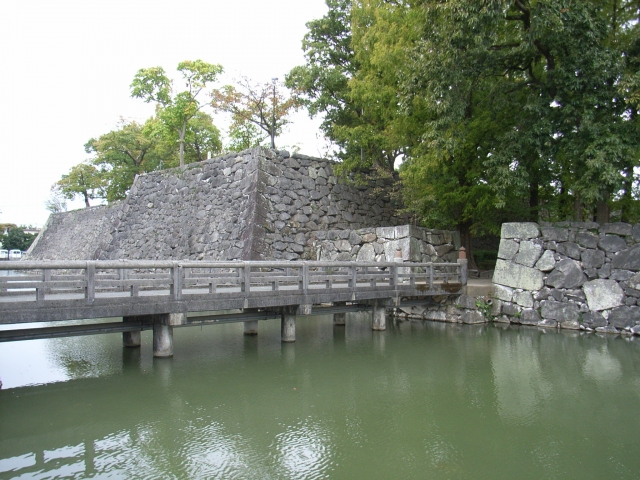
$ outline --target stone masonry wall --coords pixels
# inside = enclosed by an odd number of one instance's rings
[[[284,259],[288,260],[315,258],[315,248],[309,241],[311,233],[320,230],[342,230],[397,225],[403,221],[394,215],[398,207],[385,194],[384,183],[357,187],[335,177],[331,161],[280,151],[257,148],[177,168],[144,174],[137,177],[127,198],[118,205],[52,215],[48,227],[40,236],[30,258],[39,259],[179,259],[235,260]]]
[[[72,211],[51,214],[42,230],[27,252],[25,260],[78,260],[95,259],[103,248],[111,242],[111,226],[120,211],[121,204],[117,203],[110,206],[98,206]]]
[[[493,302],[490,313],[496,321],[555,328],[576,329],[609,333],[640,334],[640,226],[621,223],[598,224],[589,222],[565,222],[558,224],[540,225],[533,223],[508,223],[503,225],[497,264],[493,279]]]
[[[347,261],[394,261],[397,249],[401,251],[403,261],[424,262],[457,262],[460,239],[459,232],[428,229],[407,225],[394,227],[365,228],[354,230],[338,230],[320,231],[311,233],[307,244],[314,253],[312,260]]]

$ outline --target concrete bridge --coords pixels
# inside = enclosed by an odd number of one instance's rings
[[[463,258],[456,263],[338,262],[296,261],[237,261],[233,262],[175,261],[27,261],[0,264],[0,271],[5,270],[9,275],[0,276],[0,325],[123,317],[123,322],[95,323],[0,330],[0,341],[9,341],[116,332],[122,332],[124,346],[140,347],[142,329],[153,329],[153,356],[173,356],[173,327],[230,322],[244,322],[245,334],[258,334],[258,320],[280,317],[283,343],[295,341],[295,322],[298,315],[333,314],[335,324],[343,324],[346,311],[373,310],[372,329],[385,330],[385,309],[424,304],[434,296],[458,294],[467,283],[467,261]]]

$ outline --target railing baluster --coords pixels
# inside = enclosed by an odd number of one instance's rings
[[[86,282],[85,293],[85,297],[89,302],[93,302],[95,299],[95,278],[96,266],[94,261],[87,261],[85,272]]]
[[[182,296],[182,278],[183,270],[181,264],[174,262],[171,270],[172,284],[171,282],[170,294],[173,296],[174,300],[180,300]]]
[[[245,263],[244,262],[243,277],[243,290],[242,290],[245,294],[249,294],[251,290],[251,266]]]
[[[302,286],[303,294],[306,295],[308,294],[309,282],[310,281],[309,274],[309,267],[308,265],[305,261],[302,267]]]

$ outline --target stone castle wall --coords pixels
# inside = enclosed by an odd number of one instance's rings
[[[613,223],[600,225],[590,222],[566,223],[540,226],[534,223],[508,223],[503,225],[497,264],[493,279],[493,303],[491,313],[495,321],[532,325],[613,333],[640,334],[640,225]]]
[[[177,168],[144,174],[137,177],[127,198],[117,205],[51,215],[48,228],[41,234],[28,259],[179,259],[236,260],[283,259],[290,260],[314,258],[315,248],[309,241],[311,232],[397,225],[404,221],[396,215],[397,207],[384,192],[384,182],[375,185],[357,186],[340,180],[334,174],[332,161],[279,151],[257,148]]]
[[[29,249],[25,258],[29,260],[82,260],[98,258],[103,248],[111,242],[112,223],[117,217],[121,207],[120,202],[109,206],[98,206],[72,211],[51,214],[42,230]]]

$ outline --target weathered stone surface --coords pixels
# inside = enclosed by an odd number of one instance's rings
[[[640,273],[637,273],[631,277],[628,281],[629,286],[634,289],[636,290],[640,290]]]
[[[498,254],[498,258],[507,260],[511,260],[515,256],[518,251],[520,245],[513,240],[507,239],[501,239],[500,242]]]
[[[592,328],[593,329],[607,325],[607,321],[601,313],[597,312],[587,312],[582,314],[581,319],[582,325],[588,328]]]
[[[520,323],[524,325],[537,325],[541,320],[540,315],[537,310],[529,309],[525,309],[521,312],[520,319]]]
[[[591,233],[585,232],[581,232],[576,234],[576,242],[583,247],[591,249],[597,248],[599,239],[597,235]]]
[[[580,248],[576,243],[570,242],[562,242],[557,245],[556,252],[577,260],[580,260],[581,253]]]
[[[628,327],[632,327],[637,324],[640,324],[640,307],[636,306],[622,306],[612,310],[608,318],[609,324],[618,329],[622,329]]]
[[[611,263],[614,269],[622,269],[634,271],[640,271],[640,243],[630,248],[621,251],[616,254],[613,258]]]
[[[599,333],[612,334],[619,334],[620,332],[614,327],[610,325],[605,325],[607,326],[598,327],[594,330]]]
[[[563,242],[568,240],[568,230],[563,228],[549,227],[543,227],[541,228],[543,239],[546,241],[556,241]]]
[[[630,224],[619,222],[614,223],[605,223],[600,227],[600,231],[604,233],[610,233],[625,236],[632,234],[632,227]]]
[[[462,314],[462,323],[469,324],[473,324],[484,323],[488,321],[479,311],[473,310],[475,311],[467,311]]]
[[[617,307],[624,304],[624,293],[622,289],[615,280],[611,280],[599,279],[587,282],[582,287],[586,297],[590,311],[601,311]]]
[[[476,307],[476,298],[465,294],[459,296],[455,303],[458,308],[467,309],[475,309]]]
[[[538,244],[531,241],[521,241],[519,249],[514,259],[516,263],[523,265],[527,267],[533,267],[541,256],[543,251],[542,246]]]
[[[599,248],[607,252],[611,252],[613,253],[618,252],[627,248],[627,245],[624,239],[616,235],[606,235],[603,237],[601,237],[598,244]]]
[[[579,309],[577,305],[569,303],[565,303],[547,300],[541,302],[541,314],[544,319],[552,319],[561,322],[579,320]]]
[[[613,269],[609,278],[612,280],[621,281],[626,281],[633,277],[634,273],[628,270],[623,270],[615,269],[614,271]]]
[[[543,272],[548,272],[552,271],[555,267],[556,264],[554,252],[550,250],[545,250],[540,259],[536,263],[534,267]]]
[[[586,277],[583,272],[578,263],[570,259],[566,259],[559,262],[546,280],[546,284],[558,288],[575,288],[581,286],[586,281]]]
[[[515,288],[520,288],[526,290],[539,290],[544,285],[542,273],[536,269],[516,264],[506,262],[506,261],[499,259],[496,264],[493,278],[493,282],[498,284]]]
[[[498,284],[497,285],[494,280],[494,284],[492,286],[493,296],[498,299],[507,302],[511,302],[512,300],[514,290],[512,288]]]
[[[595,268],[600,268],[604,265],[605,257],[605,252],[598,250],[586,250],[581,253],[581,259],[584,269]]]
[[[560,322],[560,328],[565,329],[578,330],[580,329],[580,325],[578,321],[579,320],[572,320],[568,321]]]
[[[374,248],[372,244],[364,244],[358,253],[356,260],[366,262],[375,261],[375,252]]]
[[[501,237],[506,239],[513,238],[527,239],[539,237],[540,233],[538,225],[535,223],[531,223],[524,222],[520,223],[503,223],[501,231]]]
[[[521,309],[516,305],[512,303],[506,302],[504,302],[502,306],[502,313],[509,316],[516,316],[520,315]]]
[[[513,294],[513,301],[520,306],[527,308],[533,307],[533,298],[531,293],[526,291],[521,292],[517,292]]]
[[[559,323],[555,320],[551,319],[545,319],[543,320],[537,324],[538,327],[545,328],[557,328],[558,324]]]

